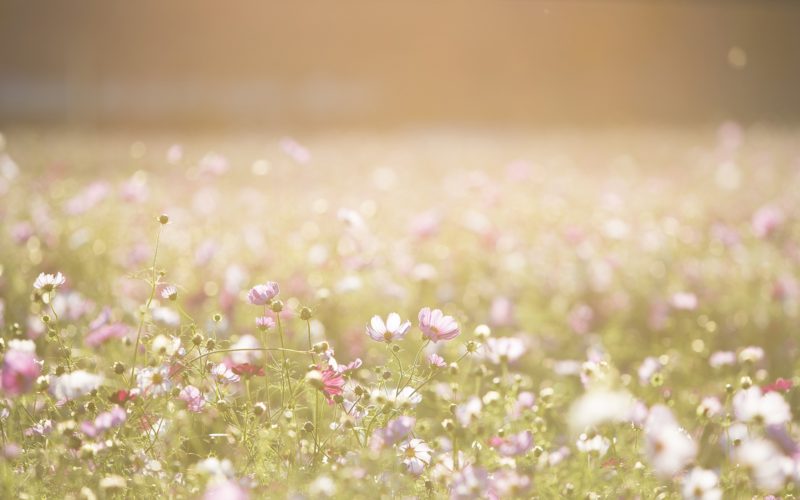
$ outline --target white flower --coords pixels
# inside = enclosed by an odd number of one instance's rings
[[[697,408],[697,414],[704,416],[709,418],[714,417],[720,414],[722,410],[722,405],[718,398],[714,397],[705,397]]]
[[[482,410],[482,406],[481,399],[476,396],[472,396],[466,403],[461,404],[456,407],[455,414],[456,417],[463,427],[468,427],[473,421],[478,419]]]
[[[32,340],[24,339],[12,339],[8,341],[7,350],[12,350],[20,352],[25,352],[35,354],[36,348],[35,344]]]
[[[103,381],[103,377],[98,375],[93,374],[80,370],[56,377],[50,387],[51,394],[58,400],[72,400],[87,394],[99,387]]]
[[[398,392],[396,389],[386,387],[381,389],[374,389],[371,393],[372,400],[380,404],[390,402],[397,406],[411,406],[416,405],[422,401],[422,396],[413,387],[405,387]]]
[[[181,343],[180,338],[172,336],[166,336],[160,334],[152,341],[152,350],[156,353],[161,354],[165,354],[168,356],[172,356],[179,350]]]
[[[165,307],[156,307],[151,310],[151,316],[154,321],[170,327],[176,327],[180,325],[180,315],[172,309]]]
[[[406,466],[409,472],[415,475],[420,475],[426,466],[430,464],[432,456],[432,450],[422,439],[411,439],[398,446],[398,450],[402,459],[403,464]]]
[[[735,460],[742,466],[748,469],[756,487],[766,493],[773,493],[783,488],[786,479],[785,472],[785,456],[780,453],[776,446],[769,441],[762,439],[745,440],[736,450]]]
[[[214,366],[211,371],[211,374],[217,382],[225,384],[238,382],[240,380],[240,376],[236,374],[229,368],[225,364],[221,363]]]
[[[65,278],[60,271],[54,275],[52,274],[40,273],[34,283],[34,288],[46,291],[47,292],[54,290],[65,283]]]
[[[689,463],[693,460],[697,452],[697,445],[685,431],[678,425],[669,409],[661,404],[651,408],[645,427],[645,452],[656,474],[661,477],[670,477],[678,473]]]
[[[228,458],[221,460],[215,457],[209,457],[195,464],[195,471],[206,474],[218,479],[230,479],[235,477],[235,470],[230,460]]]
[[[571,405],[567,418],[573,433],[581,432],[590,427],[596,426],[605,422],[618,422],[626,420],[631,413],[634,401],[629,393],[622,391],[592,390],[583,395]]]
[[[409,321],[402,322],[401,318],[398,313],[393,312],[388,315],[385,323],[380,316],[373,316],[370,323],[366,328],[366,332],[369,337],[376,341],[390,342],[403,339],[412,325]]]
[[[510,363],[514,362],[524,355],[526,350],[524,342],[520,339],[515,337],[489,337],[486,341],[484,349],[484,357],[493,364]]]
[[[576,443],[577,448],[584,453],[594,453],[601,457],[605,455],[610,447],[610,440],[598,434],[590,438],[585,434],[581,434]]]
[[[790,421],[792,417],[790,408],[784,399],[783,396],[776,392],[770,392],[763,395],[760,388],[753,386],[748,389],[738,391],[733,398],[733,405],[735,414],[737,419],[743,422],[749,422],[753,421],[760,422],[766,425],[778,425]]]
[[[722,497],[722,491],[719,487],[719,479],[716,473],[710,470],[703,469],[699,467],[695,467],[684,478],[682,482],[682,492],[684,499],[691,500],[720,500]]]
[[[168,300],[176,300],[178,292],[177,288],[173,285],[166,285],[161,291],[161,297]]]
[[[153,368],[144,368],[137,371],[136,375],[137,385],[144,395],[155,396],[168,393],[172,387],[172,384],[169,377],[169,366],[162,366]]]
[[[739,354],[739,361],[743,363],[747,362],[754,363],[762,360],[764,356],[764,352],[763,348],[755,346],[750,346],[744,348]]]

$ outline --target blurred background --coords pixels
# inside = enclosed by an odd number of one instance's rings
[[[0,5],[0,126],[46,124],[88,128],[113,126],[223,130],[258,127],[284,130],[401,127],[413,125],[524,126],[718,123],[723,120],[772,124],[795,123],[800,116],[800,1],[490,1],[410,0],[399,2],[355,0],[289,2],[137,1],[32,2],[25,0],[1,0]]]

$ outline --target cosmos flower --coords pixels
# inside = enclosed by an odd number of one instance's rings
[[[0,373],[0,386],[5,394],[12,396],[17,396],[29,392],[32,388],[34,383],[41,373],[41,368],[35,357],[34,353],[28,350],[15,349],[11,348],[5,354],[3,358],[2,369],[2,373]]]
[[[600,457],[605,456],[605,455],[610,447],[611,443],[609,439],[597,434],[591,437],[584,433],[580,435],[576,443],[578,450],[584,453],[596,455]]]
[[[150,367],[137,370],[136,377],[137,385],[143,395],[153,396],[157,396],[168,393],[172,387],[172,383],[170,379],[169,367],[165,365],[158,367]]]
[[[343,387],[345,383],[344,375],[330,367],[322,368],[318,366],[314,369],[310,370],[306,375],[306,380],[314,387],[324,393],[329,404],[333,403],[333,396],[340,395],[343,393]]]
[[[231,371],[237,375],[248,377],[257,376],[264,376],[265,374],[264,367],[255,365],[248,363],[241,363],[231,367]]]
[[[663,478],[673,476],[679,472],[694,459],[697,452],[697,445],[686,432],[676,422],[671,412],[666,406],[656,405],[650,409],[650,413],[647,419],[645,427],[645,453],[656,475]]]
[[[52,274],[40,273],[33,285],[35,289],[41,290],[48,292],[55,290],[67,281],[60,271],[54,275]]]
[[[681,489],[684,499],[691,500],[721,500],[722,496],[722,491],[719,487],[719,479],[717,474],[713,471],[704,469],[699,467],[694,467],[683,479]]]
[[[447,364],[442,356],[441,356],[436,353],[431,353],[427,359],[429,363],[432,367],[439,368],[443,368],[447,366]]]
[[[745,423],[753,421],[762,423],[769,426],[783,424],[791,420],[792,417],[790,408],[781,394],[774,392],[763,393],[759,387],[754,386],[747,389],[739,390],[733,397],[733,402],[734,414],[738,420]]]
[[[189,411],[196,413],[200,413],[205,405],[206,401],[201,391],[196,387],[191,385],[187,385],[179,392],[179,399],[185,402]]]
[[[240,377],[236,374],[227,366],[223,363],[219,363],[214,366],[211,370],[211,374],[217,383],[226,384],[236,383],[240,381]]]
[[[152,344],[151,343],[153,352],[161,355],[172,356],[176,354],[180,348],[181,342],[179,337],[162,335],[160,334],[153,339]]]
[[[257,328],[263,331],[271,329],[275,326],[275,321],[272,317],[266,316],[259,316],[255,320]]]
[[[533,434],[528,430],[505,437],[495,436],[489,439],[489,445],[497,450],[500,455],[507,457],[521,455],[526,453],[533,447]]]
[[[421,475],[425,468],[430,464],[432,457],[432,450],[429,445],[420,439],[415,438],[407,441],[398,446],[398,451],[403,463],[411,474],[416,476]]]
[[[393,341],[402,340],[412,325],[409,321],[402,322],[399,314],[394,312],[389,314],[385,323],[380,316],[373,316],[370,323],[366,328],[366,332],[369,337],[376,341],[380,341],[389,343]]]
[[[173,301],[177,299],[178,292],[177,288],[173,285],[168,285],[163,287],[160,294],[163,299],[169,300]]]
[[[484,358],[494,364],[513,363],[519,359],[525,354],[526,350],[524,342],[520,339],[516,337],[489,337],[486,341],[483,352]]]
[[[755,439],[746,439],[736,448],[735,459],[738,464],[750,472],[751,477],[757,488],[766,493],[774,493],[782,489],[786,480],[786,466],[788,460],[773,443],[764,439],[759,438]]]
[[[121,425],[127,420],[127,414],[125,410],[119,406],[115,405],[109,411],[101,413],[92,421],[88,421],[82,422],[80,428],[83,433],[90,437],[95,438],[101,435],[108,430]]]
[[[103,377],[81,370],[58,376],[50,385],[50,393],[58,400],[72,400],[88,394],[99,387],[103,381]]]
[[[255,285],[248,293],[248,301],[254,305],[265,305],[271,302],[279,293],[279,287],[277,283],[273,281],[266,282],[268,283]]]
[[[400,416],[389,421],[385,428],[376,430],[370,440],[370,447],[374,450],[380,450],[386,446],[391,445],[405,438],[412,430],[416,422],[416,418],[409,416]]]
[[[432,310],[427,307],[420,310],[418,318],[419,320],[419,327],[427,338],[434,342],[450,340],[459,335],[460,331],[457,323],[452,316],[445,316],[441,310],[437,309]]]

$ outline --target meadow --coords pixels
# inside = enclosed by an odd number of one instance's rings
[[[800,476],[797,412],[800,236],[800,131],[724,123],[717,126],[676,129],[506,131],[437,129],[314,134],[193,134],[8,130],[0,142],[0,326],[2,330],[0,497],[5,498],[351,498],[692,498],[794,498]]]

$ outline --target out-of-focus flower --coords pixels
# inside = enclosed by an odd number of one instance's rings
[[[579,304],[572,308],[568,315],[568,322],[570,327],[575,333],[582,334],[588,333],[591,329],[594,318],[594,312],[592,308],[585,304]]]
[[[576,446],[578,450],[584,453],[597,455],[597,456],[601,457],[605,455],[610,447],[611,443],[609,439],[597,434],[591,437],[584,433],[581,434],[576,442]]]
[[[455,410],[455,415],[457,419],[463,427],[467,427],[480,417],[483,406],[480,398],[476,396],[472,396],[468,401],[457,406]]]
[[[18,396],[28,392],[33,387],[34,383],[41,373],[41,366],[37,361],[33,352],[26,349],[19,349],[11,348],[4,355],[2,367],[2,372],[0,375],[0,382],[3,392],[11,396]]]
[[[95,438],[102,435],[106,431],[112,428],[122,425],[127,419],[127,414],[125,410],[119,406],[114,405],[109,411],[101,413],[92,421],[86,421],[81,424],[81,429],[83,433],[90,437]]]
[[[203,497],[204,500],[218,500],[222,499],[229,500],[249,500],[250,498],[249,492],[243,487],[233,480],[225,480],[227,481],[211,482],[204,492]]]
[[[785,220],[785,214],[780,208],[774,205],[767,205],[758,209],[754,214],[752,218],[752,227],[755,235],[760,238],[764,238],[768,237],[779,228],[782,226]]]
[[[701,402],[697,410],[697,414],[705,417],[712,418],[720,414],[722,410],[722,405],[719,399],[715,397],[705,397]]]
[[[523,341],[516,337],[489,337],[484,345],[483,355],[489,361],[494,364],[513,363],[523,356],[526,351],[525,345]]]
[[[255,321],[257,328],[260,330],[269,330],[275,326],[275,320],[268,316],[258,316]]]
[[[55,378],[50,385],[50,393],[58,400],[72,400],[88,394],[99,387],[103,381],[103,377],[99,375],[93,374],[82,370],[78,370]]]
[[[376,341],[380,341],[389,343],[393,341],[401,340],[404,338],[411,326],[410,321],[402,322],[400,315],[392,311],[388,316],[385,322],[380,316],[373,316],[366,328],[366,332],[369,337]]]
[[[686,292],[679,292],[672,295],[671,300],[671,304],[674,309],[683,310],[687,310],[691,311],[696,309],[698,305],[698,299],[694,293]]]
[[[61,272],[54,274],[40,273],[33,285],[35,289],[41,290],[48,292],[55,290],[67,281]]]
[[[240,337],[238,341],[231,345],[230,360],[232,364],[255,363],[263,358],[263,353],[261,350],[261,344],[255,336],[248,334]]]
[[[793,382],[790,380],[782,378],[778,378],[772,383],[765,385],[762,389],[764,393],[775,392],[786,392],[790,390],[793,386]]]
[[[567,420],[573,433],[582,432],[588,428],[597,426],[606,422],[620,422],[626,420],[630,414],[634,402],[633,398],[629,393],[621,391],[612,391],[599,389],[589,391],[572,403],[567,416]]]
[[[258,376],[265,376],[264,366],[258,366],[248,363],[243,363],[232,366],[231,369],[234,373],[238,375],[247,377]]]
[[[764,356],[764,352],[763,348],[756,346],[748,346],[741,350],[738,357],[739,361],[743,363],[755,363],[762,360]]]
[[[715,351],[709,358],[709,365],[714,368],[719,368],[723,366],[733,365],[736,361],[736,354],[731,351]]]
[[[152,342],[152,349],[155,353],[168,356],[172,356],[176,354],[180,348],[181,344],[180,338],[178,337],[163,335],[158,335]]]
[[[656,475],[660,477],[671,477],[679,472],[694,459],[697,452],[697,445],[685,431],[676,422],[671,412],[666,406],[658,405],[651,408],[645,427],[645,453]]]
[[[425,336],[432,341],[435,342],[450,340],[459,335],[460,331],[457,323],[453,317],[444,315],[442,311],[438,309],[431,310],[430,308],[426,307],[419,311],[419,326]]]
[[[527,453],[533,445],[533,434],[528,430],[506,437],[494,436],[489,439],[489,445],[497,450],[499,454],[507,457],[521,455]]]
[[[200,390],[196,387],[191,385],[187,385],[179,392],[179,398],[187,404],[187,409],[192,412],[197,413],[201,412],[206,403],[205,398]]]
[[[451,500],[466,500],[486,497],[490,482],[489,475],[485,469],[471,465],[468,465],[460,470],[454,471],[450,485]]]
[[[248,293],[248,299],[251,304],[256,305],[265,305],[271,302],[279,293],[279,285],[275,282],[271,281],[266,283],[255,285]]]
[[[370,440],[370,447],[374,450],[380,450],[386,446],[391,445],[405,438],[412,430],[416,421],[415,417],[405,416],[400,416],[389,421],[385,428],[376,430]]]
[[[722,496],[722,491],[719,487],[719,479],[717,474],[713,471],[704,469],[699,467],[694,467],[683,479],[681,489],[684,499],[691,500],[721,500]]]
[[[758,489],[766,493],[774,493],[782,489],[786,480],[786,458],[773,443],[764,439],[745,439],[736,449],[735,458],[738,463],[749,471],[752,479]]]
[[[651,356],[644,359],[637,371],[639,379],[641,385],[647,385],[650,383],[652,376],[661,370],[662,366],[657,358]]]
[[[771,392],[764,394],[760,388],[756,386],[740,390],[733,396],[733,403],[734,413],[737,419],[745,423],[753,421],[759,422],[768,425],[778,425],[783,424],[791,420],[791,411],[783,396],[776,392]]]
[[[432,457],[432,450],[429,445],[422,440],[416,438],[407,441],[398,446],[398,451],[404,464],[409,472],[414,475],[421,475],[425,468],[430,464]]]
[[[173,285],[168,285],[163,287],[160,294],[163,299],[169,300],[173,301],[177,299],[178,292],[177,288]]]

